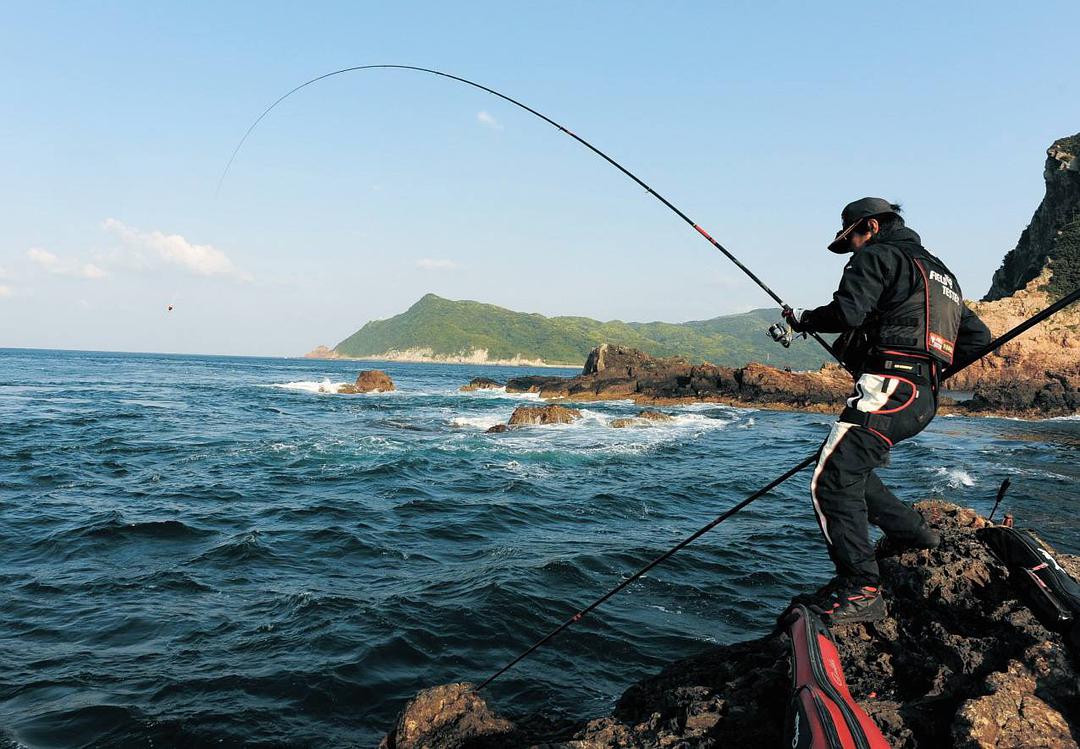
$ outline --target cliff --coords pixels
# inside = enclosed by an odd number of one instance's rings
[[[1054,141],[1048,150],[1044,169],[1045,195],[1014,249],[1006,255],[984,300],[969,305],[987,323],[994,335],[999,335],[1080,285],[1080,134]],[[1055,382],[1068,384],[1080,382],[1080,305],[1073,305],[969,368],[949,384],[956,389],[983,389],[998,402],[1010,387],[1056,390]]]
[[[1080,157],[1080,133],[1055,141],[1048,149],[1044,168],[1045,194],[1028,227],[1023,231],[1016,247],[1006,255],[1001,266],[994,276],[984,301],[992,301],[1004,298],[1028,286],[1048,268],[1052,271],[1052,277],[1047,277],[1041,285],[1052,296],[1056,298],[1080,286]]]
[[[888,618],[873,624],[851,624],[833,628],[847,682],[860,706],[872,717],[894,749],[953,746],[965,749],[1076,748],[1080,739],[1080,679],[1074,654],[1060,635],[1044,627],[1018,598],[1006,568],[989,553],[975,532],[987,522],[971,510],[931,500],[916,507],[944,536],[940,548],[892,554],[883,547],[878,552],[889,608]],[[521,726],[495,714],[468,685],[448,685],[423,692],[408,707],[382,746],[388,749],[472,747],[533,747],[537,749],[648,749],[664,747],[781,747],[789,685],[789,654],[785,636],[778,635],[709,648],[698,655],[674,663],[655,676],[631,686],[616,703],[612,714],[560,729],[539,727],[534,719]],[[1059,556],[1060,563],[1074,576],[1080,574],[1080,558]]]

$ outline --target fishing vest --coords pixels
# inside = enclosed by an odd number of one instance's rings
[[[877,310],[857,329],[841,336],[837,343],[837,349],[846,366],[852,371],[860,371],[871,360],[890,356],[889,352],[928,356],[943,367],[952,364],[961,318],[962,292],[954,275],[938,260],[928,253],[897,247],[910,261],[910,296],[886,310]]]
[[[960,325],[962,306],[962,292],[954,275],[936,258],[928,253],[900,248],[912,263],[912,295],[890,309],[881,311],[868,335],[871,348],[877,354],[894,351],[927,355],[946,367],[952,363]]]

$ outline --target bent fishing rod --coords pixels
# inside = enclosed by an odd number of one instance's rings
[[[436,70],[416,66],[387,64],[376,64],[343,68],[313,78],[295,87],[277,99],[260,114],[247,130],[233,151],[219,179],[215,193],[217,195],[238,153],[248,138],[261,121],[274,109],[286,99],[303,89],[325,79],[350,72],[382,69],[405,70],[424,73],[459,82],[493,95],[539,118],[572,138],[603,159],[649,193],[689,225],[732,262],[784,310],[792,309],[771,288],[703,228],[663,196],[612,157],[550,117],[511,97],[481,84],[459,76]],[[818,333],[809,332],[811,336],[844,367],[843,363],[830,345]]]
[[[599,606],[669,558],[755,501],[817,461],[820,449],[721,514],[670,549],[622,581],[599,598],[567,619],[477,686],[477,690],[482,689],[561,633],[576,623]],[[1080,299],[1080,287],[1069,294],[979,349],[966,359],[946,370],[942,376],[941,381],[953,376],[1059,311]]]

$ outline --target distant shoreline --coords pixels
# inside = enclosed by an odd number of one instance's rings
[[[302,357],[306,359],[323,360],[367,361],[403,363],[443,364],[490,366],[547,368],[564,369],[581,369],[584,365],[584,361],[569,363],[548,362],[541,359],[528,359],[519,356],[509,359],[489,359],[485,351],[475,351],[470,354],[446,355],[436,355],[423,349],[400,351],[390,351],[382,354],[357,357],[341,355],[330,349],[320,347]]]

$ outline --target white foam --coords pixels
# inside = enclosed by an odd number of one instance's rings
[[[957,468],[952,468],[939,467],[932,469],[935,474],[944,478],[949,488],[956,489],[963,487],[973,487],[976,483],[975,479],[965,470]]]
[[[344,382],[331,382],[329,378],[325,378],[321,382],[313,381],[297,381],[286,383],[276,383],[271,385],[271,387],[282,389],[309,392],[319,394],[336,394],[340,386],[348,384]]]
[[[471,391],[461,391],[458,388],[447,394],[464,397],[496,399],[531,400],[540,400],[540,393],[508,393],[505,387],[479,389]]]
[[[499,424],[505,424],[508,418],[490,414],[479,416],[460,416],[453,418],[450,422],[451,426],[461,428],[473,428],[486,430]]]

